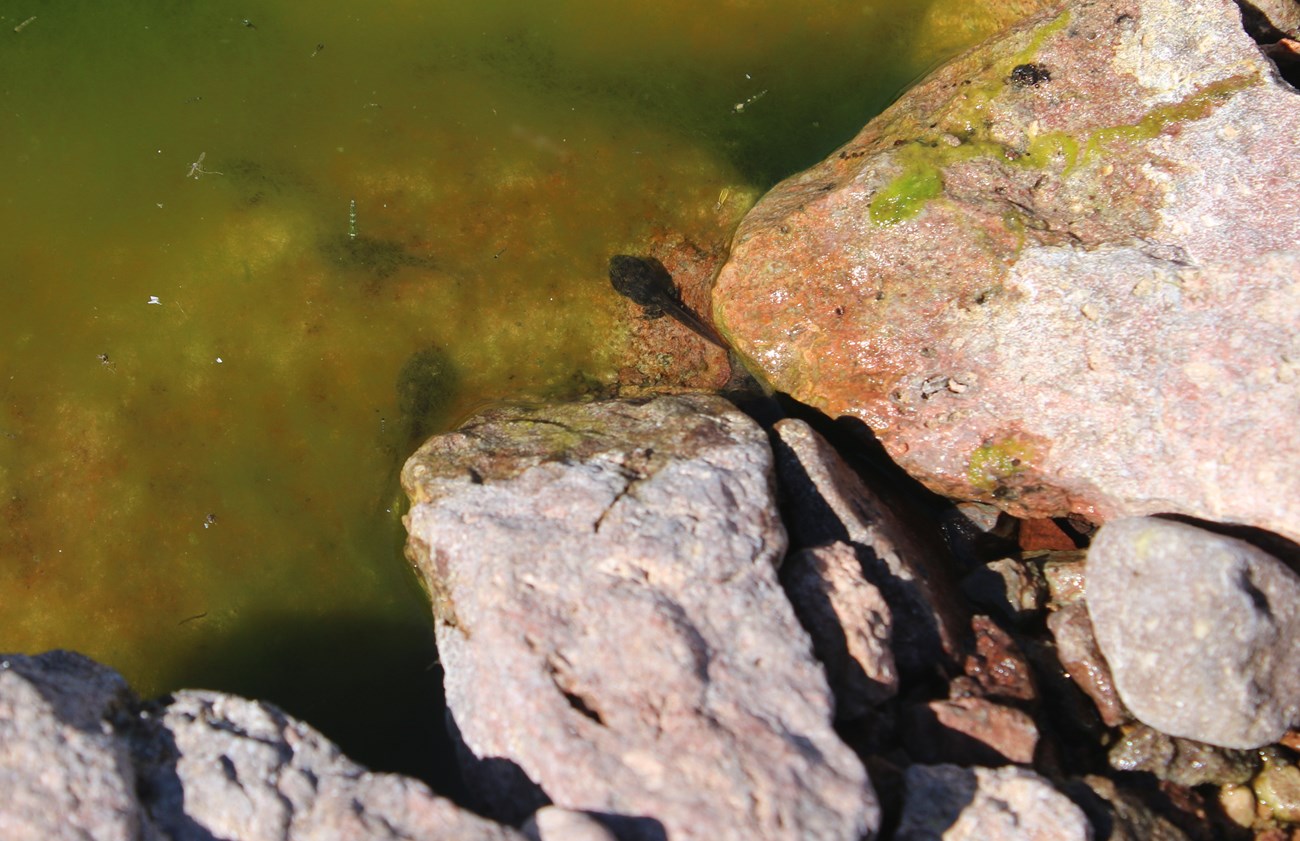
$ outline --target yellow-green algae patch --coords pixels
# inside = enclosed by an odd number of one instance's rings
[[[940,195],[944,186],[939,167],[920,159],[910,161],[906,164],[903,172],[876,194],[869,206],[870,219],[876,224],[891,225],[913,216],[930,200]],[[919,148],[915,145],[909,148]]]
[[[972,486],[982,491],[991,491],[1000,483],[1025,471],[1034,455],[1034,448],[1027,442],[1013,438],[984,444],[974,450],[968,463],[967,478]]]
[[[1203,119],[1237,92],[1253,84],[1257,77],[1242,75],[1215,82],[1174,103],[1153,108],[1135,123],[1101,127],[1087,133],[1083,140],[1062,130],[1031,135],[1024,149],[1014,149],[988,136],[986,122],[981,114],[1003,89],[1013,67],[1030,62],[1046,39],[1069,23],[1068,11],[1037,30],[1027,46],[991,69],[980,83],[967,87],[962,95],[966,104],[947,113],[941,127],[946,135],[918,138],[899,146],[894,155],[901,171],[873,197],[869,209],[871,222],[885,227],[914,217],[931,200],[943,194],[943,171],[954,163],[981,158],[996,158],[1001,162],[1020,169],[1046,169],[1057,161],[1062,161],[1061,178],[1069,177],[1080,163],[1095,159],[1109,144],[1120,141],[1137,142],[1154,138],[1172,124]]]

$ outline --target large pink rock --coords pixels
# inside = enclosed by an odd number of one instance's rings
[[[739,349],[778,388],[833,415],[852,415],[868,423],[900,465],[941,494],[994,502],[1018,516],[1077,514],[1097,520],[1162,511],[1249,524],[1300,538],[1300,424],[1300,213],[1300,99],[1247,35],[1232,0],[1101,0],[1064,5],[952,61],[900,100],[827,161],[778,185],[745,217],[714,289],[714,318]]]
[[[456,430],[431,439],[405,464],[402,483],[411,501],[408,552],[434,598],[448,707],[466,750],[478,760],[467,762],[471,785],[495,813],[510,818],[530,780],[557,807],[603,815],[621,838],[856,841],[877,831],[881,814],[864,767],[832,729],[833,702],[824,673],[778,581],[776,568],[788,542],[774,502],[773,455],[763,429],[720,396],[682,395],[565,405],[487,409]]]

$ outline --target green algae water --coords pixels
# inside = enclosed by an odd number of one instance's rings
[[[270,699],[321,728],[361,762],[435,779],[438,677],[427,602],[403,560],[397,468],[421,440],[491,400],[573,396],[612,383],[624,306],[607,287],[605,260],[667,230],[702,243],[724,242],[748,202],[777,180],[827,155],[927,67],[1005,23],[956,0],[780,3],[745,0],[614,2],[595,0],[341,3],[0,0],[0,652],[75,648],[120,669],[144,696],[193,685]]]

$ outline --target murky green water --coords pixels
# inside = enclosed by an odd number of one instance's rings
[[[437,694],[427,606],[402,559],[396,469],[421,438],[490,399],[572,393],[610,379],[622,305],[607,288],[605,259],[667,229],[710,243],[729,234],[716,200],[725,187],[742,200],[831,151],[929,64],[991,30],[992,18],[954,0],[784,3],[738,0],[634,2],[595,0],[341,3],[0,0],[0,651],[80,650],[121,669],[146,696],[188,684],[272,698],[326,730],[358,758],[388,768],[433,774],[409,729],[440,724],[422,699]]]

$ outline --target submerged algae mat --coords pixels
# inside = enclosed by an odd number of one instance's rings
[[[399,464],[421,439],[492,399],[576,395],[612,381],[623,307],[606,285],[604,261],[666,229],[702,243],[724,242],[748,202],[773,181],[826,155],[929,65],[1005,23],[954,2],[741,2],[443,2],[191,4],[0,1],[0,574],[0,651],[81,650],[121,670],[145,696],[194,685],[271,699],[318,725],[357,758],[383,768],[432,775],[427,743],[441,724],[429,701],[438,691],[428,606],[401,558]]]

